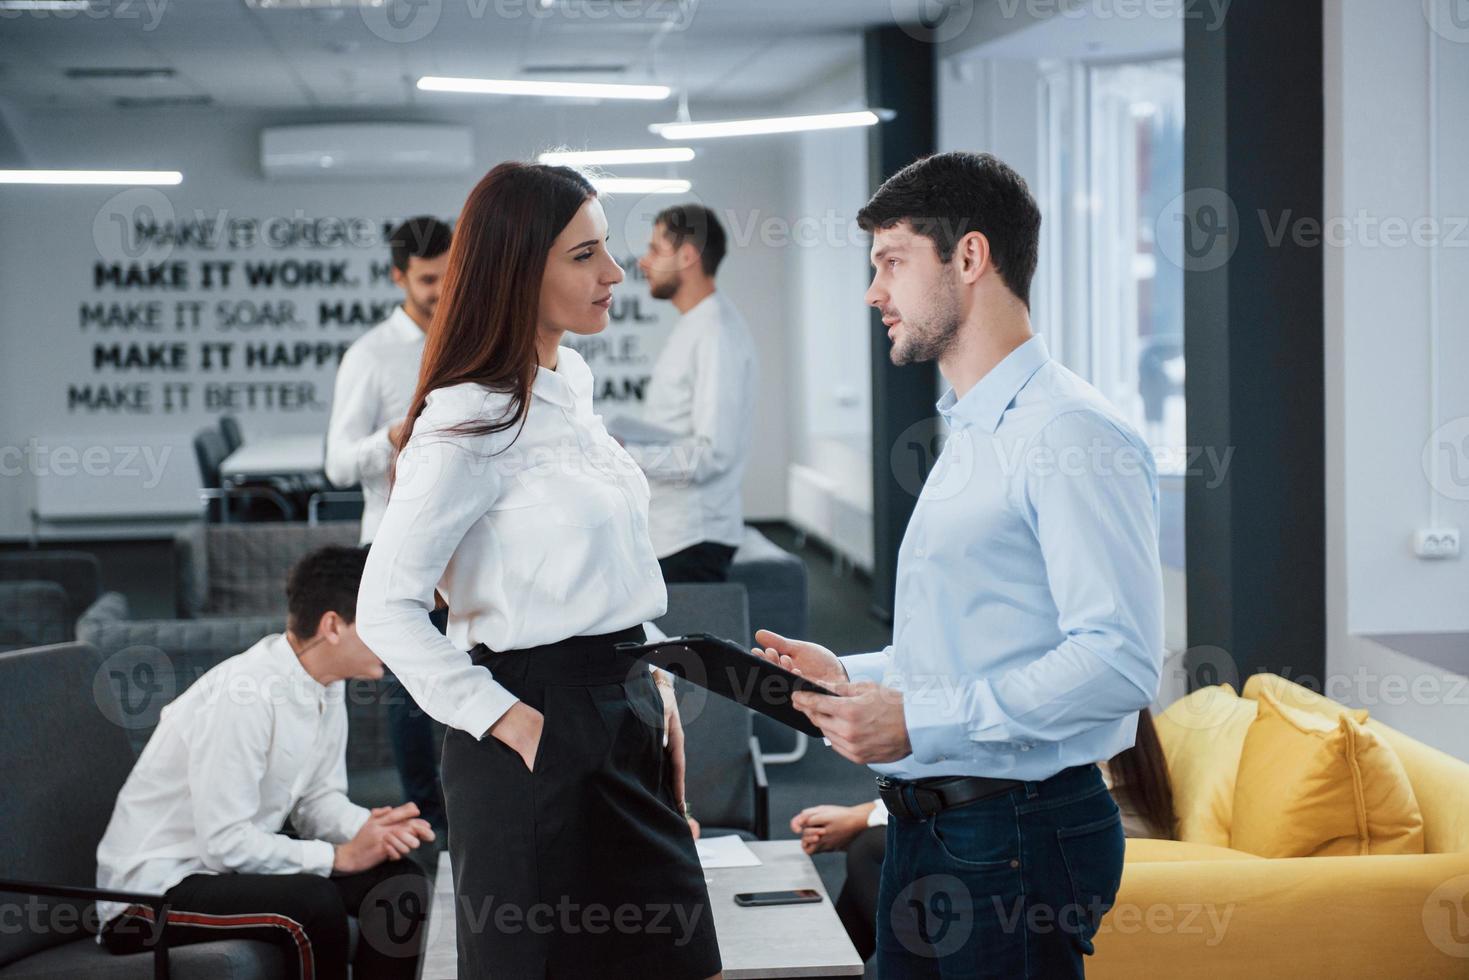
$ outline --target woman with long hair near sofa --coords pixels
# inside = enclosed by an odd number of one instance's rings
[[[877,912],[878,876],[886,848],[887,814],[879,800],[852,806],[824,804],[804,809],[791,820],[791,831],[801,835],[803,849],[808,853],[836,850],[845,850],[847,876],[835,908],[864,961],[875,951],[875,919]],[[1140,710],[1134,744],[1100,765],[1104,780],[1120,810],[1125,836],[1172,839],[1176,836],[1176,819],[1165,757],[1149,709]]]
[[[429,714],[448,726],[441,764],[455,889],[460,977],[706,979],[722,969],[705,884],[683,805],[683,739],[671,686],[616,654],[614,644],[644,639],[641,624],[666,612],[666,591],[647,531],[648,488],[643,475],[592,412],[593,379],[585,361],[561,339],[603,331],[622,271],[607,249],[607,218],[590,182],[568,168],[505,162],[491,170],[470,193],[454,232],[441,299],[428,333],[418,387],[404,427],[387,509],[367,561],[356,614],[361,635]],[[430,623],[437,591],[450,609],[446,636]]]

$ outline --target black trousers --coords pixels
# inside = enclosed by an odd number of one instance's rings
[[[170,904],[165,930],[170,947],[235,938],[261,940],[283,948],[289,976],[302,980],[347,980],[350,914],[359,917],[359,938],[352,963],[352,980],[412,980],[416,975],[429,905],[429,889],[424,871],[411,858],[386,862],[360,874],[326,877],[310,874],[194,874],[165,892]],[[148,907],[131,906],[108,923],[102,933],[104,944],[115,954],[136,953],[152,948],[153,912]]]
[[[736,549],[732,546],[705,541],[658,560],[665,582],[670,584],[676,583],[724,582],[728,580],[729,572]]]
[[[477,646],[470,655],[512,693],[544,714],[545,721],[533,768],[500,739],[449,729],[442,764],[454,877],[459,976],[465,980],[701,980],[718,972],[721,964],[705,881],[688,824],[674,805],[671,770],[663,747],[663,701],[646,667],[614,652],[613,643],[640,641],[641,627],[602,636],[581,636],[527,650],[496,653]]]

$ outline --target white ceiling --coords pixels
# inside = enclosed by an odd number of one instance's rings
[[[556,0],[544,11],[537,0],[387,0],[384,7],[348,6],[358,0],[337,0],[334,9],[258,9],[241,0],[95,0],[91,13],[0,11],[0,95],[23,108],[102,108],[121,98],[207,97],[219,106],[282,109],[441,106],[466,97],[415,91],[416,77],[431,74],[642,82],[653,79],[688,92],[696,114],[698,102],[766,100],[791,94],[855,58],[861,28],[892,23],[895,0],[700,0],[691,6],[688,0]],[[173,77],[133,79],[67,77],[67,69],[170,68]],[[622,66],[622,71],[535,73],[535,66]]]

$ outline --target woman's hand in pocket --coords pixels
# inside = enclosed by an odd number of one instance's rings
[[[685,760],[684,737],[675,693],[670,676],[668,680],[656,679],[659,692],[663,702],[664,726],[667,735],[666,750],[670,757],[675,802],[685,814]]]
[[[487,732],[513,749],[521,756],[528,770],[533,772],[544,727],[544,716],[541,712],[521,701],[516,701]]]

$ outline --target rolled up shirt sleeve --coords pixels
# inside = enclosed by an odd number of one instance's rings
[[[370,549],[358,595],[357,622],[359,635],[403,684],[416,701],[434,719],[479,738],[518,700],[430,622],[436,586],[467,530],[486,513],[500,493],[501,479],[487,448],[416,431],[397,462],[396,480],[382,522]],[[432,425],[426,410],[415,430]]]
[[[339,487],[351,486],[365,480],[381,479],[386,473],[394,451],[388,433],[392,423],[377,425],[377,414],[381,399],[379,383],[370,360],[354,347],[345,353],[338,368],[326,441],[325,472],[331,483]]]
[[[1063,741],[1145,707],[1156,697],[1162,664],[1162,587],[1158,553],[1157,480],[1151,454],[1099,414],[1077,410],[1059,415],[1033,436],[1033,445],[1049,452],[1059,465],[1043,473],[1027,467],[1015,490],[1041,550],[1063,640],[1041,656],[1014,669],[948,686],[946,691],[905,691],[905,705],[916,700],[915,710],[906,710],[914,760],[924,764],[972,755],[978,744],[1010,743],[1022,751],[1035,743]]]

